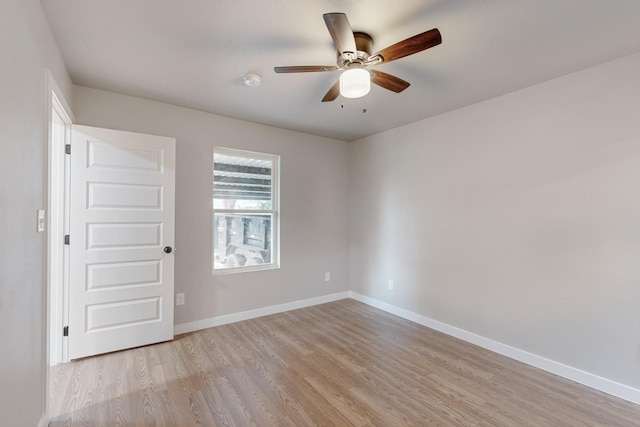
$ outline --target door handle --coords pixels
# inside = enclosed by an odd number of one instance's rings
[[[166,246],[165,248],[164,246],[164,252],[168,254],[172,252],[172,248],[170,246]]]

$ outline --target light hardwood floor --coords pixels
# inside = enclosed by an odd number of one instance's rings
[[[204,330],[178,337],[174,341],[85,359],[56,367],[52,372],[52,426],[399,426],[629,426],[640,425],[640,407],[512,360],[352,300],[349,299]]]

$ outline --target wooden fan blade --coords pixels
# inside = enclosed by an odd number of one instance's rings
[[[332,101],[336,99],[340,93],[340,90],[339,79],[329,90],[326,94],[322,100],[322,102],[328,102]]]
[[[438,29],[436,28],[414,36],[390,46],[376,53],[372,57],[377,55],[381,56],[384,63],[393,61],[397,59],[405,57],[433,47],[441,43],[442,41],[441,35]]]
[[[410,83],[390,74],[378,71],[373,70],[371,71],[372,77],[372,83],[389,90],[397,93],[401,92],[411,85]]]
[[[311,72],[316,72],[333,71],[338,68],[335,66],[283,66],[279,67],[274,67],[274,71],[277,73],[290,73]]]
[[[346,16],[344,13],[327,13],[322,15],[331,36],[339,53],[350,52],[354,54],[357,52],[355,40],[352,29]]]

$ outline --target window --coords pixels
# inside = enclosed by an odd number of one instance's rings
[[[279,185],[279,156],[222,148],[214,148],[213,185],[213,217],[214,225],[213,248],[213,272],[218,273],[259,270],[279,267],[278,235],[279,215],[278,191]]]

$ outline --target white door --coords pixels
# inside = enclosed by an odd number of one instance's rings
[[[70,262],[69,321],[69,357],[73,359],[173,339],[174,221],[175,175],[175,139],[127,132],[73,125],[71,148],[70,228],[69,241]]]

